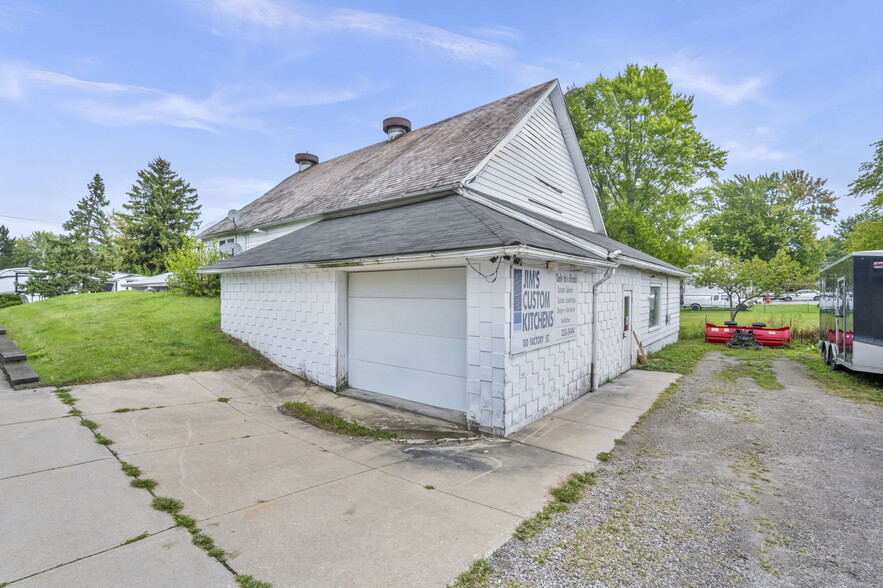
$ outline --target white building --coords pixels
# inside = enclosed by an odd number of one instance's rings
[[[679,288],[684,271],[608,238],[559,84],[555,80],[413,132],[406,118],[384,120],[385,141],[325,162],[310,154],[298,154],[299,171],[228,219],[205,230],[200,238],[239,242],[244,251],[202,271],[222,274],[222,330],[254,346],[282,368],[343,394],[371,394],[374,398],[465,423],[479,430],[507,436],[634,366],[638,338],[648,352],[678,340]]]

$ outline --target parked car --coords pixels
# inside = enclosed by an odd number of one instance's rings
[[[696,311],[709,308],[729,309],[730,303],[728,295],[722,292],[704,291],[686,291],[683,296],[683,307]],[[738,310],[744,310],[753,305],[753,302],[748,302],[739,306]]]
[[[818,301],[820,297],[819,292],[815,290],[803,289],[792,293],[786,293],[779,297],[779,300],[786,301]]]

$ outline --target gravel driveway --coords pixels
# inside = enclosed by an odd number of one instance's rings
[[[783,389],[765,389],[749,378],[726,378],[740,361],[715,352],[700,361],[669,402],[629,433],[597,472],[597,485],[591,488],[582,502],[555,518],[551,527],[529,541],[510,540],[488,560],[496,571],[489,584],[496,586],[739,585],[812,586],[879,586],[883,571],[879,548],[883,543],[883,448],[880,437],[883,408],[827,395],[804,377],[799,363],[777,358],[765,371],[772,369]]]

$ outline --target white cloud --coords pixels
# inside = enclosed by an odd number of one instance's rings
[[[255,118],[255,114],[279,108],[308,106],[336,103],[354,99],[371,90],[363,84],[348,88],[336,89],[318,88],[314,89],[264,88],[260,90],[225,89],[200,99],[153,88],[108,82],[89,81],[15,62],[0,61],[0,97],[25,104],[29,101],[47,101],[57,108],[70,111],[91,122],[107,126],[126,126],[149,124],[216,131],[224,125],[255,130],[263,130],[261,123]]]
[[[195,0],[191,4],[211,14],[222,26],[242,32],[250,28],[277,31],[327,33],[332,32],[359,33],[434,49],[450,58],[460,61],[499,67],[512,65],[515,59],[513,51],[508,47],[500,43],[463,35],[419,22],[391,15],[354,9],[334,8],[303,4],[289,4],[267,0]],[[497,25],[493,25],[480,30],[495,33],[497,38],[506,35],[511,40],[518,31]],[[290,43],[292,38],[285,36],[286,42]]]
[[[481,27],[466,27],[465,30],[478,37],[489,39],[494,39],[510,41],[521,41],[524,37],[524,33],[517,29],[503,25],[494,24]]]
[[[757,143],[747,144],[735,141],[723,142],[723,148],[728,151],[728,161],[779,161],[791,158],[793,154],[773,148],[767,145]]]
[[[735,82],[725,81],[718,76],[708,73],[704,70],[701,60],[680,57],[665,67],[665,71],[675,87],[676,91],[685,90],[691,93],[703,94],[714,98],[728,105],[735,105],[746,101],[759,100],[761,96],[761,89],[767,84],[761,76],[751,76]]]

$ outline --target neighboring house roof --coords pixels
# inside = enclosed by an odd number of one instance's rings
[[[398,197],[454,186],[465,179],[528,113],[542,95],[558,82],[551,81],[453,117],[410,132],[392,141],[384,141],[318,164],[292,175],[261,197],[240,209],[240,218],[235,226],[229,219],[224,219],[200,233],[202,239],[311,215],[389,200]]]
[[[206,272],[218,272],[232,269],[283,265],[342,262],[353,259],[519,245],[552,251],[594,260],[605,259],[569,242],[462,196],[451,195],[417,203],[360,214],[325,219],[205,268]]]
[[[167,286],[168,278],[173,275],[170,271],[159,275],[136,278],[123,284],[128,287],[134,287],[132,286],[142,287],[163,286]]]

